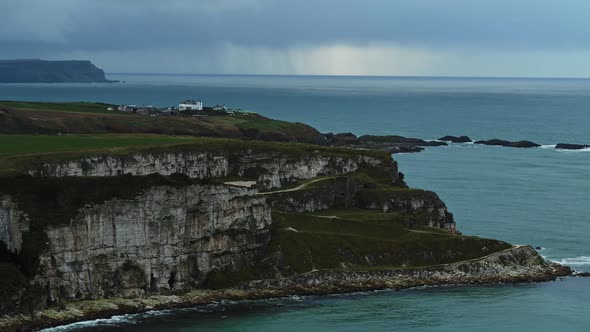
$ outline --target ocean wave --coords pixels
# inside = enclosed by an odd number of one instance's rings
[[[590,152],[590,147],[586,148],[580,149],[554,149],[559,152],[570,153]]]
[[[136,314],[132,314],[128,315],[120,315],[114,316],[110,318],[91,320],[78,322],[74,323],[51,328],[40,330],[43,332],[62,332],[81,329],[82,328],[87,328],[91,327],[102,326],[106,327],[109,326],[113,327],[118,326],[125,324],[132,324],[137,322],[133,319],[138,315]]]
[[[555,149],[556,145],[557,144],[549,144],[547,145],[541,145],[540,148],[547,149]]]
[[[552,260],[560,264],[570,266],[590,266],[590,256],[580,256],[576,257],[568,258],[563,258],[559,260]]]

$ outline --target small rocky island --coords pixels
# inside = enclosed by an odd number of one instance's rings
[[[392,136],[355,138],[351,135],[323,135],[308,126],[269,119],[255,114],[239,114],[202,118],[155,118],[134,114],[109,115],[106,104],[40,104],[19,102],[0,107],[0,123],[11,124],[11,133],[0,136],[8,147],[24,141],[23,148],[0,151],[0,278],[3,282],[0,299],[0,331],[29,330],[88,319],[149,310],[191,306],[221,300],[256,299],[294,295],[323,294],[415,286],[546,281],[572,274],[569,268],[544,260],[532,247],[464,235],[457,230],[454,218],[436,192],[408,187],[388,149],[377,148],[393,143],[440,144]],[[104,130],[103,124],[118,123],[118,133],[54,135],[64,122],[54,122],[55,117],[68,118],[69,125],[95,118],[95,126],[79,127],[75,130]],[[181,132],[185,136],[155,135],[152,126],[165,120],[167,133]],[[141,118],[143,126],[122,126]],[[23,120],[27,117],[41,119],[33,124]],[[21,134],[44,130],[47,135]]]
[[[97,67],[88,60],[75,60],[53,61],[34,59],[23,59],[19,60],[0,60],[0,83],[108,83],[113,81],[107,79],[103,70]]]

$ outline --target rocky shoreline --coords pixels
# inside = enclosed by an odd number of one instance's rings
[[[455,263],[419,268],[409,268],[383,269],[372,271],[315,271],[289,278],[260,280],[243,283],[235,288],[215,290],[202,289],[181,293],[145,296],[141,298],[115,298],[66,302],[59,307],[47,309],[32,315],[8,315],[0,318],[0,330],[5,331],[30,331],[87,320],[112,317],[116,315],[140,313],[146,311],[188,307],[226,300],[253,300],[286,297],[296,295],[323,295],[387,289],[403,289],[422,286],[471,285],[505,283],[522,283],[552,281],[559,277],[573,275],[569,267],[546,261],[530,246],[517,246],[481,258]]]
[[[448,146],[448,143],[459,144],[475,144],[493,146],[498,146],[516,148],[537,148],[543,145],[528,140],[512,141],[496,138],[484,140],[473,140],[468,136],[456,136],[448,135],[441,137],[436,140],[428,140],[390,135],[379,136],[375,135],[369,135],[357,136],[351,133],[342,133],[336,134],[328,133],[324,135],[327,142],[332,145],[339,146],[346,146],[351,148],[366,149],[379,149],[386,150],[393,154],[402,153],[413,153],[423,151],[425,147]],[[559,143],[553,148],[560,150],[581,150],[590,148],[590,145],[583,144]]]

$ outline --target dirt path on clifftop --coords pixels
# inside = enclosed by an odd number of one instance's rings
[[[325,178],[314,179],[292,188],[281,190],[272,191],[266,192],[261,192],[257,194],[259,195],[267,195],[271,194],[289,192],[301,190],[305,188],[309,185],[317,182],[327,180],[331,178],[329,177]]]

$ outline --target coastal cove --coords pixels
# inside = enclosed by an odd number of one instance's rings
[[[538,251],[547,259],[571,266],[578,271],[589,271],[590,267],[584,257],[590,256],[581,245],[586,241],[581,237],[588,226],[583,206],[568,204],[566,192],[572,194],[585,192],[587,183],[577,180],[584,177],[587,155],[584,150],[574,151],[557,151],[545,148],[523,150],[465,144],[451,144],[441,147],[427,147],[422,153],[394,155],[410,187],[430,189],[438,193],[455,215],[458,229],[464,233],[543,247]],[[588,137],[572,131],[571,135],[558,134],[558,130],[540,131],[529,130],[525,135],[511,130],[507,121],[492,132],[482,128],[474,135],[467,126],[462,129],[445,127],[433,129],[431,119],[423,116],[406,114],[386,105],[415,103],[418,98],[424,102],[423,107],[417,107],[416,113],[427,112],[432,106],[427,102],[434,93],[450,104],[444,107],[467,108],[466,92],[441,91],[437,86],[438,79],[400,79],[336,78],[270,78],[278,83],[275,87],[265,86],[254,76],[246,84],[243,77],[202,77],[182,78],[166,77],[146,83],[143,76],[133,83],[133,77],[125,77],[129,85],[122,87],[130,93],[165,90],[178,92],[186,88],[198,88],[204,91],[203,98],[207,100],[223,95],[228,98],[214,100],[221,102],[242,96],[242,100],[235,99],[235,106],[246,107],[266,116],[275,113],[272,117],[312,124],[322,132],[353,132],[361,134],[400,135],[435,139],[449,133],[463,133],[477,137],[498,137],[516,140],[529,139],[547,145],[557,142],[589,142]],[[439,291],[439,301],[470,312],[445,294],[473,294],[472,287],[451,289],[411,290],[401,292],[343,297],[343,306],[370,305],[371,301],[400,301]],[[507,84],[527,88],[541,85],[546,94],[549,86],[557,86],[553,96],[560,107],[571,106],[572,99],[580,98],[584,101],[584,81],[558,81],[547,82],[515,80]],[[542,303],[545,290],[559,291],[559,287],[563,287],[563,294],[568,294],[568,285],[584,289],[588,279],[570,277],[557,282],[528,286],[505,286],[514,294],[534,292],[536,300]],[[84,86],[70,86],[75,92],[65,99],[63,89],[36,85],[21,87],[7,85],[0,93],[0,100],[11,99],[29,89],[53,89],[50,98],[42,97],[38,100],[83,100]],[[323,118],[326,114],[341,113],[345,119],[351,115],[343,111],[351,101],[358,104],[389,99],[388,104],[370,106],[371,117],[364,117],[362,121],[355,120],[343,125],[341,117]],[[311,112],[316,106],[308,105],[309,113],[305,109],[291,110],[288,102],[270,98],[273,103],[265,106],[263,102],[267,93],[277,94],[287,99],[296,96],[301,100],[325,100],[317,113]],[[497,80],[467,81],[450,80],[460,89],[469,90],[480,84],[488,91],[492,85],[496,98],[510,98],[515,93],[503,91]],[[233,312],[232,306],[241,307],[242,303],[217,306],[218,312],[232,312],[225,324],[241,324],[252,312],[244,314]],[[340,305],[332,299],[312,299],[292,304],[286,303],[285,307],[312,306],[319,301],[335,307]],[[357,287],[345,291],[357,291],[378,288],[401,288],[429,284],[424,282],[404,285],[373,285],[367,288]],[[572,309],[568,326],[574,330],[581,328],[579,311]],[[419,133],[406,130],[405,125],[416,121],[418,116],[424,122]],[[477,101],[483,101],[483,108],[489,107],[490,92],[477,91]],[[130,327],[146,317],[141,315],[121,323],[120,328]],[[521,98],[541,99],[539,90],[522,92]],[[383,84],[404,91],[373,91],[374,85]],[[208,324],[220,319],[212,305],[209,317],[203,317]],[[371,122],[378,117],[390,126],[389,130],[378,126],[371,127]],[[253,107],[252,99],[245,97],[246,92],[250,95],[258,93],[257,103],[262,103],[260,108]],[[562,306],[575,306],[577,297],[572,295],[570,304],[563,298]],[[271,301],[255,302],[246,306],[264,307],[266,303],[278,303]],[[319,293],[302,290],[277,295]],[[395,324],[394,314],[379,322]],[[513,109],[516,123],[525,114]],[[572,95],[569,85],[580,87],[577,91],[580,95]],[[126,102],[115,98],[99,100],[113,103]],[[562,83],[569,87],[565,96],[560,89]],[[465,327],[460,319],[449,326]],[[485,296],[490,301],[497,297],[492,292]],[[253,297],[231,295],[230,299],[240,299]],[[333,86],[341,86],[344,92],[334,92]],[[482,111],[476,117],[490,117],[488,113]],[[498,297],[498,304],[511,299]],[[183,317],[189,325],[191,313]],[[533,122],[538,113],[525,119]],[[195,319],[206,314],[193,312]],[[390,116],[378,113],[390,109]],[[450,322],[439,316],[439,323]],[[488,281],[525,281],[505,279]],[[92,324],[80,328],[92,330]],[[117,328],[116,317],[111,328]],[[468,279],[458,283],[471,283]],[[439,114],[430,113],[433,119]],[[484,293],[493,287],[480,290]],[[474,121],[468,115],[466,121]],[[158,323],[150,318],[150,324]],[[364,132],[358,129],[364,125]],[[476,330],[487,331],[485,327]],[[103,323],[110,327],[108,320]],[[428,324],[422,330],[428,330]]]

